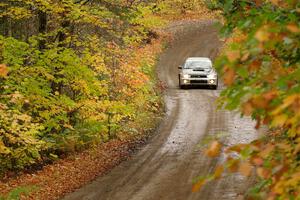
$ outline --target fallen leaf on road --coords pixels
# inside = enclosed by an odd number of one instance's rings
[[[222,145],[217,141],[214,141],[207,150],[206,153],[209,157],[216,157],[220,155]]]
[[[252,167],[250,163],[248,162],[244,162],[240,164],[239,168],[239,172],[243,175],[247,177],[251,175]]]

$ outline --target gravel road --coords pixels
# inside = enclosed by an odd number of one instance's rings
[[[66,200],[192,200],[196,199],[213,200],[241,199],[241,195],[248,189],[250,181],[237,174],[231,175],[207,185],[200,191],[195,193],[191,192],[193,180],[200,175],[205,175],[213,171],[222,158],[211,159],[203,155],[201,148],[204,139],[221,133],[225,138],[223,142],[227,145],[248,142],[257,137],[257,133],[254,129],[254,123],[248,119],[241,119],[237,113],[216,109],[215,102],[223,87],[222,85],[216,90],[201,88],[185,90],[178,89],[177,67],[189,56],[205,56],[214,59],[222,43],[218,38],[218,33],[212,21],[191,22],[180,22],[167,29],[176,35],[174,42],[164,52],[159,61],[158,68],[160,79],[168,85],[165,97],[167,111],[166,116],[155,136],[150,140],[148,144],[129,160],[114,169],[109,173],[64,198]]]

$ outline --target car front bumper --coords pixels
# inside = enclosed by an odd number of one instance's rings
[[[185,79],[187,78],[181,78],[180,82],[182,86],[183,85],[217,85],[218,83],[218,82],[217,78],[213,79],[205,78],[191,78]]]

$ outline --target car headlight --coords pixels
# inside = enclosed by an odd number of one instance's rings
[[[190,78],[189,74],[183,74],[183,78],[186,79]]]
[[[217,74],[216,74],[212,73],[214,74],[209,74],[207,77],[210,79],[216,79],[217,78]]]

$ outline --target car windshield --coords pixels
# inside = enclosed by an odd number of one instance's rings
[[[211,69],[212,67],[210,62],[206,61],[187,61],[184,66],[185,69],[193,69],[197,68],[206,69]]]

